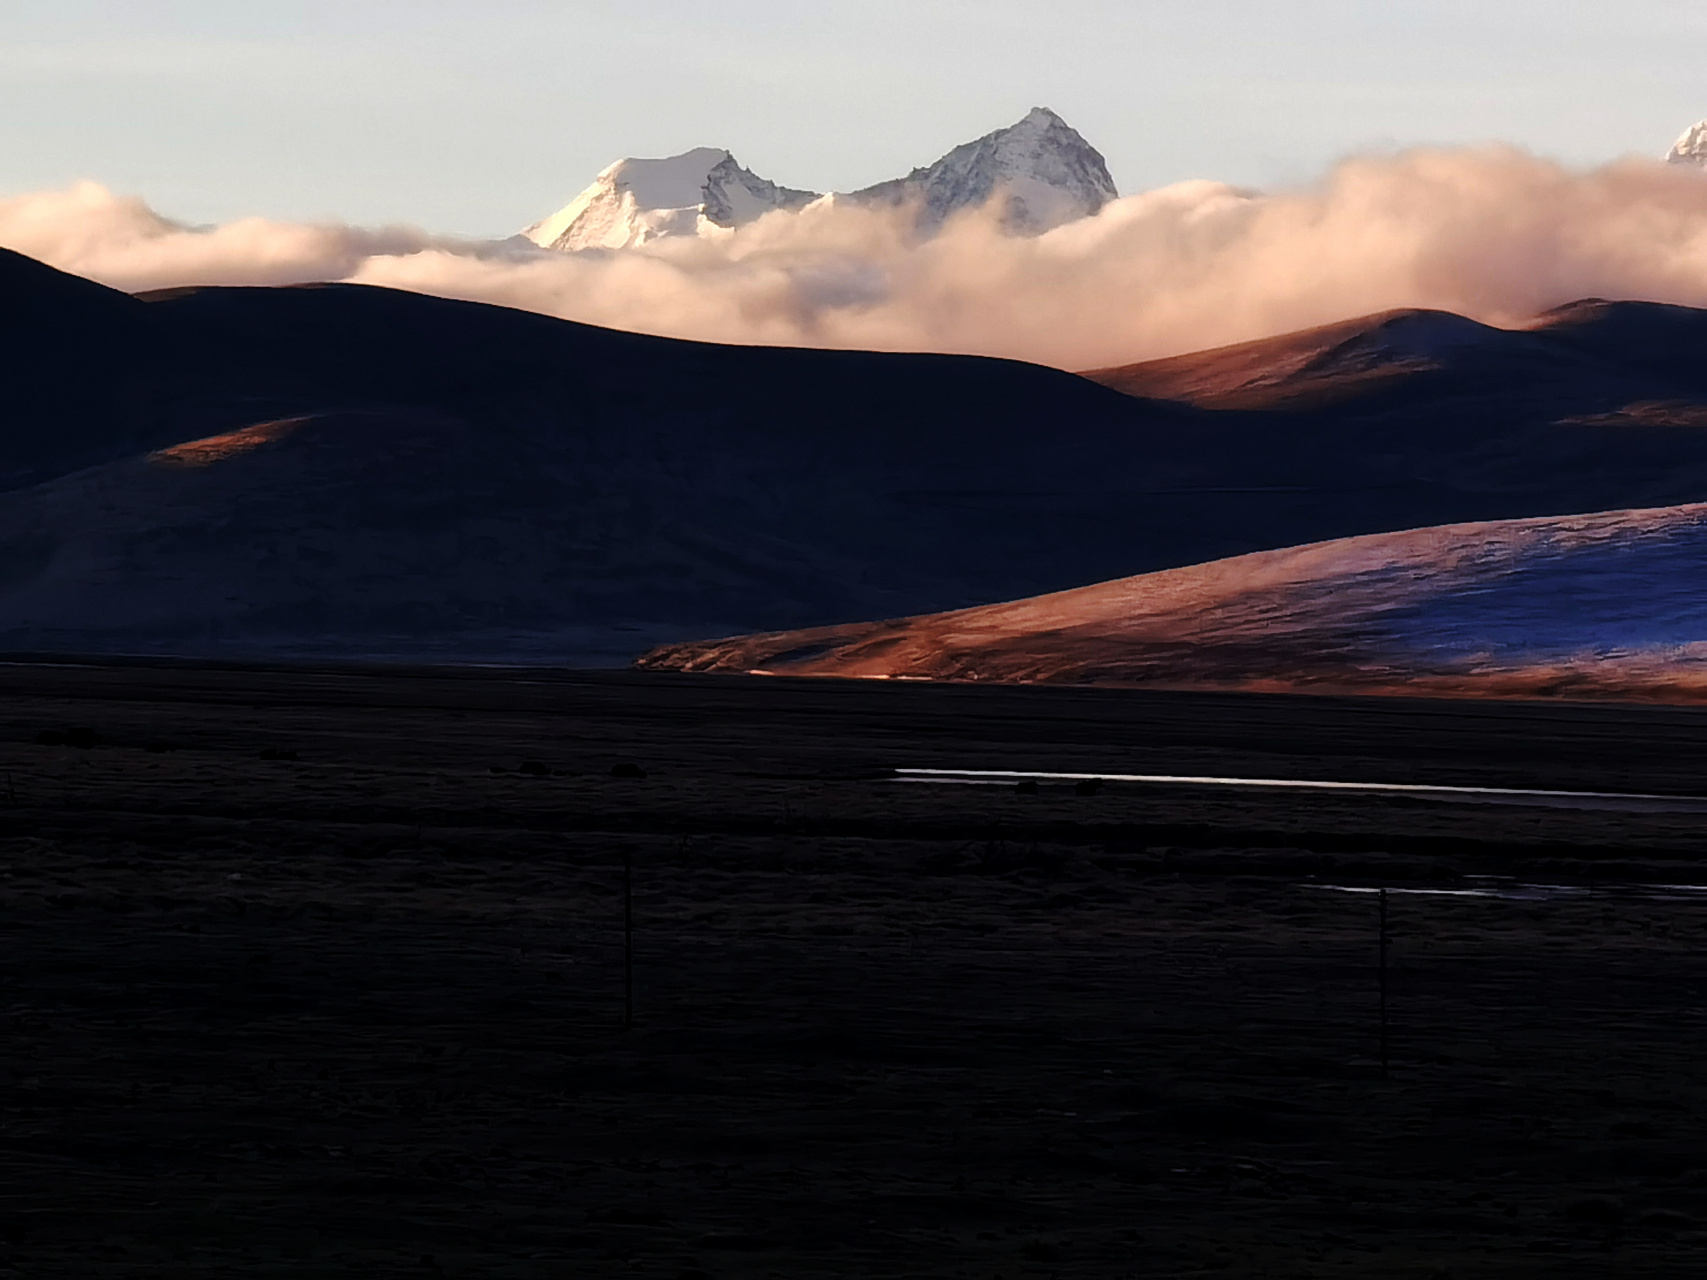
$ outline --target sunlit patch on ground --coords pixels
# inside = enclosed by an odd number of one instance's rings
[[[149,454],[149,461],[161,465],[202,468],[238,456],[289,436],[312,418],[306,416],[260,423],[235,431],[188,442]]]

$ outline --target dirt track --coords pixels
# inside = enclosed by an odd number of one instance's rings
[[[1692,1276],[1706,1241],[1707,902],[1649,897],[1631,882],[1700,880],[1701,816],[1109,786],[1097,794],[903,786],[883,776],[893,766],[1235,774],[1707,793],[1707,714],[1692,711],[975,689],[609,675],[556,677],[0,667],[0,917],[6,1039],[0,1275],[895,1276]],[[1324,885],[1464,888],[1484,873],[1571,887],[1541,899],[1393,895],[1392,1074],[1379,1073],[1373,900]],[[622,1028],[621,857],[635,864],[637,1026]],[[93,728],[96,746],[38,745],[41,731]]]

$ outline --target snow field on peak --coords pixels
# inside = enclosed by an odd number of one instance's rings
[[[662,236],[707,235],[711,229],[737,227],[777,208],[798,208],[818,197],[814,193],[782,188],[742,168],[727,149],[697,148],[681,155],[659,159],[622,159],[609,166],[567,206],[520,233],[541,248],[563,250],[632,248]]]
[[[624,159],[608,167],[599,177],[599,181],[608,181],[618,189],[631,193],[638,206],[645,209],[675,209],[697,205],[703,198],[705,186],[712,171],[731,157],[728,151],[715,148],[697,148],[677,156],[661,159]]]

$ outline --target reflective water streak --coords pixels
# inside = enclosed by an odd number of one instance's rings
[[[1256,789],[1313,790],[1384,796],[1399,796],[1472,803],[1511,804],[1561,808],[1610,809],[1649,812],[1707,812],[1707,797],[1629,793],[1321,780],[995,770],[968,770],[896,768],[896,782],[972,785],[1015,785],[1023,781],[1072,783],[1089,782]]]

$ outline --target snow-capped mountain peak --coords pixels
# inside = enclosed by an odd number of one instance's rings
[[[1053,111],[1038,106],[1016,123],[955,148],[939,160],[906,175],[835,199],[878,207],[917,208],[919,230],[928,236],[954,213],[1001,199],[1001,225],[1016,234],[1036,234],[1096,212],[1119,196],[1102,155]],[[743,168],[726,149],[700,148],[663,159],[623,159],[608,167],[568,205],[520,233],[541,248],[560,250],[633,248],[663,237],[715,234],[717,229],[736,229],[773,210],[797,210],[821,197],[813,192],[782,187]]]
[[[543,248],[563,250],[632,248],[663,236],[707,234],[709,228],[735,228],[776,209],[796,209],[817,198],[817,193],[783,188],[743,168],[726,149],[698,148],[676,156],[658,159],[625,158],[609,166],[567,206],[520,233]]]
[[[1031,235],[1096,212],[1119,195],[1101,154],[1051,109],[1037,106],[1017,123],[957,147],[930,166],[913,170],[908,176],[853,193],[852,199],[880,204],[919,203],[921,229],[929,231],[958,210],[981,206],[999,193],[1006,199],[1001,222],[1011,231]]]
[[[1666,158],[1669,163],[1678,164],[1691,164],[1707,168],[1707,119],[1694,125],[1680,137]]]

